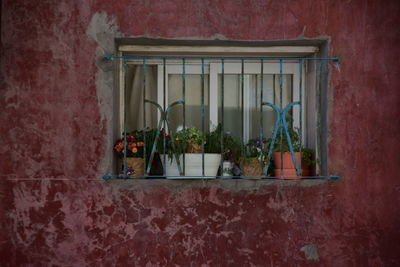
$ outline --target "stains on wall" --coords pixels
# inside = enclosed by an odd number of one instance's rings
[[[127,266],[137,265],[282,266],[300,265],[331,266],[399,266],[399,215],[400,185],[397,178],[400,141],[395,134],[400,129],[396,122],[399,115],[399,66],[393,55],[399,54],[397,21],[400,9],[398,1],[387,1],[384,5],[377,1],[318,2],[307,0],[293,2],[271,1],[162,1],[156,2],[142,1],[116,2],[99,0],[90,2],[24,1],[2,1],[1,16],[0,108],[0,224],[0,263],[5,266],[36,265],[88,266],[97,264]],[[176,188],[168,184],[147,181],[130,186],[134,181],[103,182],[94,180],[110,169],[111,134],[114,130],[112,65],[101,60],[102,55],[114,52],[113,37],[140,36],[170,38],[223,38],[235,40],[270,40],[331,36],[331,55],[342,57],[340,69],[331,68],[330,81],[331,97],[329,159],[332,173],[342,173],[344,178],[333,183],[299,184],[193,184]]]
[[[102,119],[105,123],[105,132],[107,133],[103,145],[104,151],[112,151],[114,140],[111,139],[115,134],[113,134],[119,119],[117,112],[119,112],[117,105],[119,100],[119,96],[115,78],[118,77],[116,71],[118,67],[118,62],[105,60],[104,56],[109,55],[113,55],[116,53],[115,38],[121,37],[115,17],[109,16],[104,12],[98,12],[93,15],[89,23],[86,33],[96,44],[96,50],[95,57],[97,70],[95,76],[96,91],[98,98],[98,107]],[[99,164],[99,173],[113,173],[113,158],[111,153],[104,153]]]

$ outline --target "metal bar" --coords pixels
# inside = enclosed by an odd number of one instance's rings
[[[245,143],[244,136],[244,61],[242,58],[241,63],[241,99],[241,110],[242,108],[241,117],[241,132],[242,142],[242,146],[244,146],[244,141]]]
[[[278,179],[281,180],[313,180],[336,179],[340,179],[342,176],[337,176],[331,175],[333,176],[309,176],[305,177],[301,176],[286,177],[276,176],[242,176],[243,179],[250,178],[250,179],[259,178],[266,180]],[[59,180],[72,181],[82,182],[83,181],[99,181],[104,180],[106,181],[112,178],[119,178],[122,176],[118,175],[107,174],[103,175],[102,179],[94,179],[96,178],[90,179],[90,178],[82,180],[83,179],[55,178],[11,178],[5,180],[14,181],[35,181],[46,180],[50,181],[54,180],[55,181]],[[210,178],[214,180],[215,176],[189,176],[192,178],[205,179]],[[160,178],[160,181],[164,181],[165,176],[157,175],[156,176],[152,176],[153,180],[159,178]],[[168,176],[168,178],[180,178],[180,180],[185,179],[180,176]],[[237,178],[234,176],[229,176],[232,178]],[[237,183],[241,181],[239,180],[234,182]],[[190,179],[191,181],[196,180],[194,179]],[[169,183],[173,181],[166,181]],[[217,176],[218,178],[223,176]]]
[[[172,142],[171,141],[172,149],[174,152],[175,158],[176,160],[179,173],[181,176],[184,175],[181,168],[180,163],[179,155],[175,146],[173,131],[170,131],[170,135]],[[184,104],[184,101],[182,100],[178,100],[169,105],[168,108],[165,109],[164,114],[165,124],[167,124],[168,129],[170,129],[169,125],[169,121],[168,116],[171,109],[176,105],[180,104]]]
[[[161,117],[161,118],[158,124],[155,138],[150,156],[149,161],[146,172],[149,173],[151,168],[152,163],[154,158],[154,153],[156,152],[157,148],[157,144],[159,139],[160,133],[162,127],[163,121],[164,113],[161,107],[158,103],[155,102],[150,100],[146,100],[146,102],[150,103],[155,104],[160,111]],[[164,166],[164,171],[165,169],[165,164]],[[164,172],[163,174],[165,174]]]
[[[174,102],[171,104],[165,109],[162,108],[157,102],[150,100],[144,100],[148,103],[155,105],[158,109],[161,115],[160,118],[157,129],[155,140],[153,144],[152,151],[150,156],[148,168],[148,172],[150,171],[151,165],[153,161],[154,155],[157,149],[157,145],[161,129],[164,124],[164,129],[166,126],[169,128],[168,116],[171,109],[176,105],[180,104],[184,104],[184,100],[179,100]],[[172,145],[172,149],[174,153],[178,168],[180,174],[182,175],[181,167],[180,166],[180,162],[174,141],[170,144]],[[175,140],[174,137],[172,130],[171,132],[171,136],[172,140]]]
[[[202,174],[204,177],[205,173],[204,151],[204,135],[205,125],[205,121],[204,98],[204,59],[202,59],[201,62],[201,71],[202,69],[201,78],[201,111],[202,129],[202,170]]]
[[[255,76],[255,110],[256,112],[259,106],[257,105],[258,93],[259,86],[258,83],[258,76],[257,74],[253,75]],[[252,137],[250,134],[250,128],[252,124],[252,121],[250,120],[251,116],[251,99],[247,102],[250,104],[249,107],[249,113],[248,117],[249,123],[249,139],[253,138]],[[251,90],[251,86],[249,86],[248,90]],[[260,137],[260,133],[259,134],[258,132],[257,137]],[[250,96],[251,98],[251,94],[247,94]],[[262,147],[262,142],[261,144],[261,149]]]
[[[281,116],[281,112],[277,106],[271,103],[267,102],[262,102],[262,106],[266,105],[272,107],[274,111],[275,110],[277,118],[276,117],[275,125],[271,142],[268,153],[267,158],[267,165],[265,166],[263,171],[266,176],[269,170],[270,162],[273,150],[275,143],[276,138],[278,133],[278,129],[280,129]]]
[[[124,103],[124,115],[123,113],[124,119],[123,127],[124,129],[124,148],[123,165],[123,169],[124,177],[127,177],[127,163],[126,165],[127,159],[127,147],[126,128],[127,114],[126,109],[127,103],[126,99],[127,99],[126,95],[127,79],[127,68],[126,61],[124,58],[123,62],[124,70],[124,94],[125,98]]]
[[[166,108],[166,58],[163,58],[163,110],[167,109]],[[164,120],[163,127],[164,131],[163,138],[163,173],[165,176],[166,168],[166,132],[167,134],[166,124]]]
[[[263,123],[263,114],[262,110],[263,96],[263,92],[264,88],[263,83],[263,60],[261,60],[261,71],[260,84],[261,82],[260,89],[260,108],[260,136],[262,141],[263,139],[263,128],[264,130]]]
[[[104,56],[104,59],[108,60],[111,59],[115,58],[134,59],[140,59],[144,58],[151,59],[202,59],[210,59],[210,60],[214,59],[219,60],[223,59],[236,60],[253,60],[258,61],[262,59],[265,60],[270,60],[274,61],[283,60],[293,61],[302,59],[303,60],[324,60],[336,62],[340,62],[340,58],[339,57],[325,58],[310,58],[292,57],[294,58],[286,57],[209,57],[181,56]]]
[[[299,105],[300,111],[299,109],[300,133],[300,156],[300,172],[296,174],[302,175],[302,149],[303,141],[302,143],[303,133],[302,114],[303,107],[302,94],[302,84],[303,66],[303,62],[304,61],[300,60],[299,65],[299,88]]]
[[[282,68],[283,68],[282,64],[282,60],[279,61],[280,65],[279,83],[280,87],[280,110],[282,110],[283,106],[283,97],[282,93],[283,87],[283,72]],[[283,138],[282,123],[280,126],[280,150],[281,164],[280,168],[281,170],[281,174],[283,174],[283,155],[282,150],[283,142]],[[281,118],[282,120],[286,120],[286,118]]]
[[[296,158],[294,152],[293,145],[292,145],[290,133],[289,133],[287,124],[286,119],[286,114],[290,107],[294,106],[295,105],[300,105],[300,103],[298,102],[293,102],[289,104],[288,104],[282,112],[281,118],[284,130],[285,131],[288,144],[290,153],[291,153],[292,159],[294,163],[297,176],[299,173],[299,169]],[[283,162],[282,159],[281,162]],[[282,152],[281,155],[282,157]],[[281,166],[283,165],[282,163]]]
[[[186,79],[185,58],[183,58],[182,61],[182,90],[183,108],[183,128],[185,131],[186,127]],[[185,176],[185,151],[183,151],[183,173]],[[174,143],[174,138],[173,141]]]
[[[327,79],[323,77],[323,66],[325,65],[323,61],[318,61],[315,63],[316,71],[316,75],[317,79],[316,84],[317,88],[316,93],[316,102],[317,106],[316,108],[317,112],[316,137],[316,157],[321,160],[317,163],[316,169],[317,173],[327,174],[327,151],[323,148],[322,143],[327,145],[326,134],[322,134],[322,130],[326,130],[326,114],[327,110],[326,91],[323,98],[323,83],[326,83],[325,79]],[[322,103],[325,103],[326,108],[322,109]],[[324,127],[322,127],[322,123],[324,123]]]
[[[221,160],[220,164],[221,174],[222,176],[223,170],[224,152],[224,71],[225,73],[224,66],[224,59],[222,59],[221,62],[221,72],[222,70],[221,79],[221,135],[220,139],[221,145]],[[218,75],[217,78],[218,80]]]
[[[143,141],[144,143],[143,150],[144,164],[145,176],[148,176],[148,172],[146,170],[146,155],[147,157],[146,151],[147,153],[146,148],[147,144],[146,143],[146,134],[147,130],[146,123],[146,101],[145,103],[146,97],[146,83],[147,69],[146,58],[144,58],[143,61],[143,99],[142,97],[143,105]]]

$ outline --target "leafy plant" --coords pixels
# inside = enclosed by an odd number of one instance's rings
[[[189,128],[183,129],[175,133],[175,140],[178,147],[182,148],[182,151],[189,152],[197,153],[201,150],[200,145],[202,144],[203,138],[203,133],[195,127],[191,127]]]
[[[320,163],[320,160],[315,158],[315,150],[308,148],[302,148],[302,159],[305,165],[310,166],[314,166]]]
[[[279,130],[275,142],[274,147],[274,151],[277,152],[290,152],[289,145],[286,133],[284,132],[282,128],[282,135]],[[296,128],[289,127],[288,130],[290,137],[290,138],[294,152],[299,152],[301,147],[301,137],[299,128],[294,127]]]
[[[231,134],[227,132],[223,132],[221,123],[220,125],[219,123],[215,130],[206,135],[206,139],[205,150],[206,153],[221,153],[224,160],[228,160],[233,162],[237,162],[239,158],[241,145]],[[223,148],[224,150],[222,154],[221,150],[221,135],[223,135]]]

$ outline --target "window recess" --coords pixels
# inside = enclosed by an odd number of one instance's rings
[[[105,180],[112,177],[127,178],[136,178],[204,179],[225,178],[224,172],[225,135],[229,135],[239,142],[243,155],[247,143],[256,140],[269,140],[261,145],[262,159],[262,172],[258,175],[232,175],[228,178],[292,179],[338,178],[321,173],[319,158],[321,153],[319,118],[320,109],[327,109],[319,105],[318,99],[322,69],[328,62],[337,62],[338,58],[328,58],[318,57],[318,47],[312,46],[250,47],[121,45],[117,56],[107,56],[106,59],[114,60],[119,71],[119,130],[122,134],[123,147],[121,163],[122,168],[116,174],[104,175]],[[178,130],[196,127],[203,135],[200,142],[201,150],[197,157],[201,168],[197,173],[188,171],[187,163],[192,155],[179,151],[179,146],[168,139],[177,140]],[[143,173],[131,175],[127,167],[129,132],[142,131],[144,144],[143,153]],[[218,126],[222,128],[218,150],[223,155],[210,161],[217,161],[217,172],[211,174],[207,152],[206,135],[211,133]],[[285,166],[280,164],[280,172],[277,176],[272,170],[272,165],[277,164],[278,160],[273,160],[273,153],[288,151],[296,173],[285,176]],[[302,167],[304,159],[302,155],[305,148],[315,151],[315,156],[312,160],[315,165],[315,173],[305,176]],[[150,173],[157,153],[161,154],[162,173],[155,175]],[[154,129],[153,143],[149,143],[145,136],[149,129]],[[166,149],[173,158],[167,158]],[[294,140],[294,130],[299,140]],[[295,152],[300,152],[300,157],[295,156]]]

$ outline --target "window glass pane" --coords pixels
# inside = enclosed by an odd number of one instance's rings
[[[221,105],[221,101],[219,101],[218,116],[218,120],[220,124],[223,119],[224,123],[224,131],[228,132],[234,136],[239,139],[241,138],[241,104],[240,81],[240,75],[234,74],[224,74],[224,118],[222,119]],[[221,73],[218,77],[218,94],[220,99],[222,99],[222,84]]]
[[[260,122],[261,86],[261,75],[257,74],[246,74],[243,79],[244,87],[244,138],[248,140],[260,136],[261,126]],[[241,84],[241,74],[225,74],[224,79],[224,131],[229,132],[240,140],[242,136],[242,132]],[[268,102],[280,107],[280,97],[282,96],[282,106],[284,107],[292,101],[292,75],[288,74],[282,75],[282,94],[280,92],[279,74],[267,74],[263,76],[263,101]],[[271,138],[275,124],[276,115],[274,110],[271,107],[263,106],[263,135]],[[221,73],[218,77],[218,93],[220,98],[222,98],[222,80]],[[220,124],[222,121],[222,114],[221,109],[222,101],[219,101],[218,116]]]
[[[202,130],[201,109],[201,74],[186,74],[185,78],[186,92],[186,127],[190,127],[194,126],[199,129]],[[168,77],[168,105],[175,101],[183,99],[182,86],[182,74],[170,74]],[[183,126],[183,106],[179,105],[174,107],[170,112],[169,119],[171,129],[175,131],[179,126]],[[204,100],[205,112],[204,116],[205,124],[205,131],[208,132],[209,130],[209,75],[205,73],[204,78]]]

